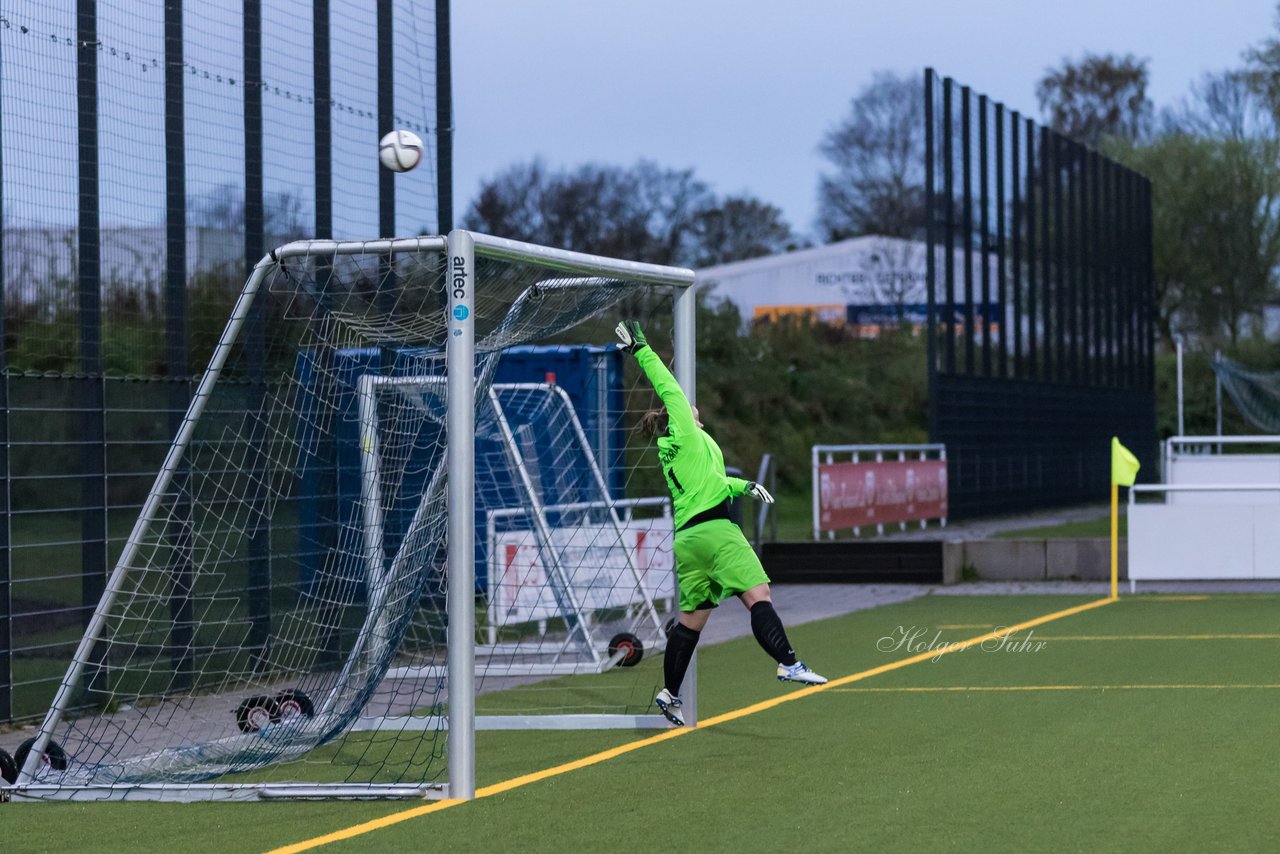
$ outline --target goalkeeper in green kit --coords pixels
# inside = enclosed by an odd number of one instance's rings
[[[770,504],[774,499],[761,484],[726,476],[722,452],[712,437],[704,431],[696,408],[691,405],[677,381],[650,347],[636,321],[623,321],[615,330],[625,349],[634,355],[657,393],[664,407],[645,414],[640,425],[645,434],[656,438],[662,470],[674,503],[674,549],[679,590],[680,619],[669,634],[664,660],[664,687],[654,701],[671,724],[684,725],[679,691],[702,630],[712,610],[724,599],[736,595],[749,610],[753,633],[763,649],[777,662],[776,676],[780,681],[816,685],[828,681],[798,661],[771,601],[768,576],[739,527],[730,520],[729,501],[746,493]]]

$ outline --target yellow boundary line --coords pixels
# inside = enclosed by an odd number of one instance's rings
[[[477,800],[607,761],[639,749],[697,732],[849,684],[966,649],[987,641],[1113,603],[1116,599],[1104,598],[1049,614],[965,640],[947,644],[945,648],[928,651],[830,681],[825,684],[778,696],[700,721],[697,728],[675,728],[575,760],[477,789]],[[294,854],[352,838],[459,805],[468,801],[457,799],[448,799],[398,812],[296,843],[273,849],[266,854]]]
[[[1207,640],[1280,640],[1280,633],[1258,633],[1256,634],[1218,634],[1158,635],[1090,635],[1068,636],[1038,635],[1028,639],[1047,642],[1052,641],[1180,641]],[[1010,638],[1011,641],[1022,639]]]
[[[967,686],[923,687],[868,687],[836,689],[837,693],[939,693],[1069,691],[1148,690],[1173,690],[1280,689],[1280,684],[1112,684],[1108,685],[1039,685],[1017,686]]]

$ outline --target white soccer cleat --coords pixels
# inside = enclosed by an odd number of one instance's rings
[[[778,680],[782,682],[794,682],[809,685],[821,685],[827,683],[827,679],[813,671],[802,662],[797,661],[796,664],[790,666],[779,664],[776,672]]]
[[[675,726],[685,726],[681,710],[682,703],[679,697],[673,696],[665,687],[655,698],[655,703],[665,718]]]

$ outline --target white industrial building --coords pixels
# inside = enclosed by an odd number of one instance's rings
[[[709,267],[697,271],[697,286],[708,290],[711,300],[728,300],[737,306],[745,322],[789,316],[805,317],[818,322],[850,326],[862,335],[875,335],[882,326],[908,324],[918,329],[927,321],[927,247],[925,242],[871,235],[792,252]],[[982,253],[971,253],[975,307],[986,303],[986,311],[977,310],[977,317],[987,316],[998,329],[1000,313],[996,289],[997,257],[988,256],[988,295],[984,301],[982,291]],[[965,301],[964,250],[955,250],[955,295],[958,306]],[[945,255],[940,252],[938,262],[941,268]]]
[[[697,272],[698,286],[710,289],[712,299],[726,299],[735,304],[746,321],[790,315],[806,316],[817,321],[839,324],[866,324],[899,321],[923,322],[926,308],[926,245],[921,242],[881,236],[862,236],[823,246],[705,268]]]

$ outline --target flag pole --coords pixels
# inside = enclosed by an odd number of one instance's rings
[[[1110,576],[1111,582],[1110,599],[1118,599],[1118,484],[1113,480],[1111,487],[1110,542]]]
[[[1132,487],[1135,482],[1140,465],[1136,457],[1113,436],[1111,442],[1111,514],[1110,518],[1111,548],[1111,599],[1118,599],[1118,490],[1120,485]]]

